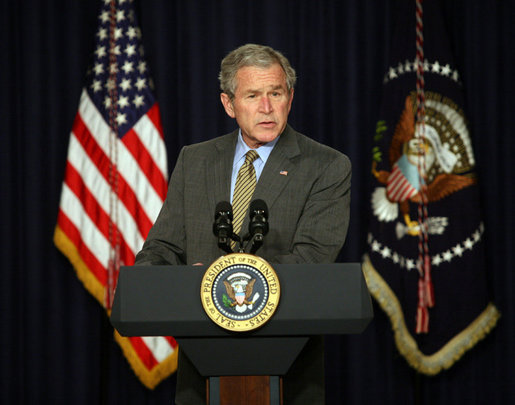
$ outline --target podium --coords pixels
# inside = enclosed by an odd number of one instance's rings
[[[269,394],[270,404],[281,404],[280,376],[285,375],[311,335],[356,334],[364,330],[373,317],[372,303],[359,263],[335,264],[303,264],[273,265],[281,285],[281,295],[278,307],[272,318],[260,328],[247,332],[234,332],[221,328],[209,319],[202,306],[200,296],[201,281],[207,266],[121,266],[110,322],[122,336],[174,336],[180,347],[202,375],[209,379],[209,405],[224,404],[221,381],[231,382],[223,376],[271,376],[269,380],[265,378],[264,387]],[[241,361],[241,357],[228,355],[230,353],[244,353],[245,361]],[[262,391],[262,382],[257,382],[257,390]]]

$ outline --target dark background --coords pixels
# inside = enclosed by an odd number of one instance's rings
[[[78,281],[70,264],[52,243],[67,152],[68,141],[95,36],[100,1],[68,0],[0,1],[0,186],[1,245],[0,322],[0,402],[7,404],[91,404],[95,403],[169,404],[175,387],[175,375],[150,392],[138,381],[112,337],[112,330],[103,309]],[[235,128],[220,104],[217,77],[221,58],[230,50],[247,42],[265,43],[284,52],[299,74],[290,122],[294,128],[349,155],[353,163],[352,208],[348,240],[341,254],[341,261],[359,261],[364,252],[369,202],[370,166],[372,139],[380,103],[382,78],[387,66],[393,17],[398,1],[316,0],[148,0],[136,2],[147,58],[152,70],[162,114],[170,171],[183,145],[215,137]],[[486,270],[494,300],[503,317],[491,334],[449,370],[434,377],[418,376],[397,353],[386,317],[376,306],[376,317],[363,335],[327,338],[327,403],[448,404],[515,404],[515,365],[514,242],[514,176],[511,165],[515,142],[513,134],[514,2],[489,0],[442,2],[444,22],[464,87],[465,105],[477,160],[485,222],[488,266]]]

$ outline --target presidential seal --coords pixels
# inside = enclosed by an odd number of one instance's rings
[[[263,259],[253,255],[241,253],[234,253],[222,257],[210,265],[203,277],[201,287],[201,299],[203,307],[208,316],[218,325],[227,330],[240,332],[254,330],[264,325],[272,316],[277,308],[280,296],[280,286],[278,277],[271,265]]]

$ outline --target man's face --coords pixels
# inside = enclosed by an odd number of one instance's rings
[[[230,117],[235,118],[241,130],[243,139],[249,147],[254,149],[277,138],[283,131],[287,123],[287,118],[290,111],[293,97],[293,89],[288,93],[285,73],[279,64],[275,64],[268,68],[262,68],[250,66],[239,69],[236,76],[237,84],[234,98],[232,102],[226,93],[221,93],[221,100],[226,112]]]

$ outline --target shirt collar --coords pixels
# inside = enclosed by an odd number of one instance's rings
[[[274,140],[263,145],[254,150],[258,153],[260,159],[265,163],[270,155],[274,147],[279,139],[279,136],[274,139]],[[244,141],[241,133],[241,129],[239,129],[238,140],[236,145],[235,156],[234,162],[237,162],[251,149]]]

